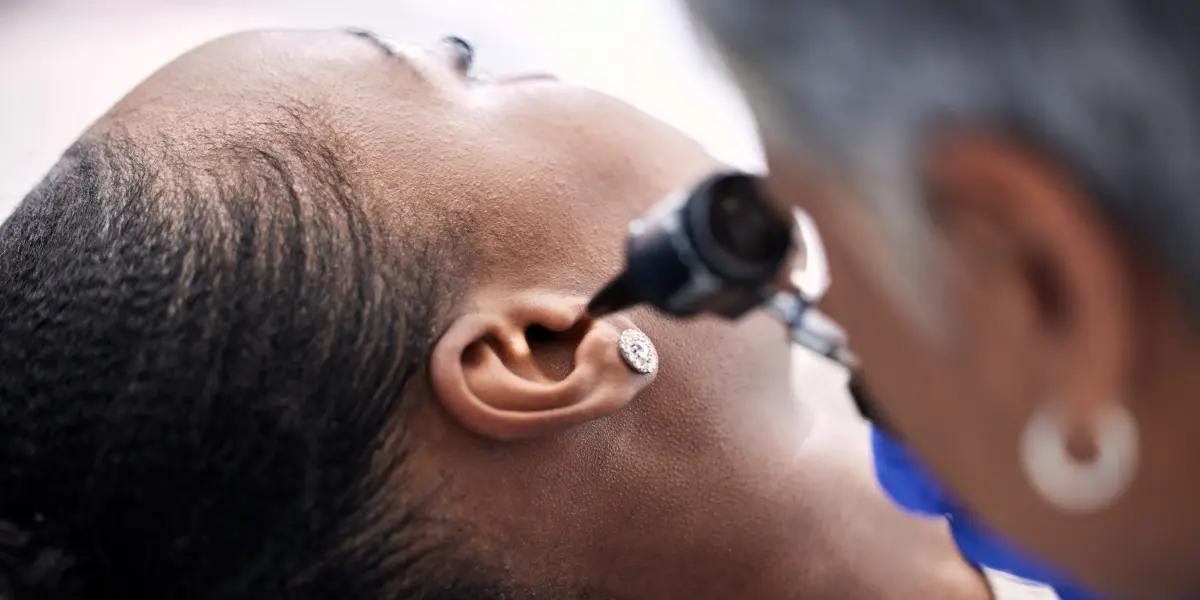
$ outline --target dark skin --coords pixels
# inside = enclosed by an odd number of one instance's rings
[[[871,478],[864,426],[826,414],[820,392],[797,403],[790,389],[788,347],[781,326],[760,316],[731,323],[666,321],[641,311],[593,321],[582,310],[588,295],[620,267],[625,224],[657,199],[718,167],[693,141],[621,102],[544,77],[519,77],[477,84],[456,69],[453,47],[389,53],[368,39],[343,32],[239,34],[210,43],[182,57],[139,86],[96,125],[96,132],[116,126],[135,136],[199,139],[206,132],[253,127],[255,122],[276,118],[281,97],[317,108],[356,171],[353,179],[370,190],[371,211],[401,235],[415,224],[468,223],[475,271],[430,357],[428,372],[409,383],[413,413],[404,421],[412,453],[396,484],[397,494],[421,497],[436,490],[438,516],[467,524],[473,533],[462,552],[503,567],[515,580],[562,595],[579,587],[627,598],[985,598],[982,580],[956,554],[941,523],[901,514],[884,499]],[[663,363],[657,376],[636,374],[619,361],[615,339],[626,327],[644,330],[656,344]]]
[[[936,133],[922,162],[927,202],[936,218],[933,231],[941,243],[925,300],[938,303],[941,334],[922,330],[886,282],[887,256],[897,252],[854,182],[843,181],[796,158],[795,145],[768,134],[773,189],[778,197],[807,209],[823,232],[835,282],[826,301],[829,312],[847,328],[884,416],[967,506],[1012,539],[1095,588],[1118,597],[1182,597],[1200,593],[1200,525],[1191,517],[1200,499],[1200,486],[1183,474],[1198,472],[1200,424],[1192,398],[1200,385],[1195,363],[1200,353],[1195,321],[1174,282],[1100,214],[1082,181],[1058,161],[1021,140],[992,131],[962,129]],[[1018,437],[1033,411],[1049,401],[1063,407],[1068,433],[1064,447],[1082,461],[1093,449],[1095,419],[1105,402],[1122,402],[1132,413],[1141,435],[1135,480],[1114,503],[1093,513],[1073,514],[1055,508],[1036,494],[1018,462]]]

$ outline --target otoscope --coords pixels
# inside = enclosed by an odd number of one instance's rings
[[[713,174],[683,193],[667,197],[629,224],[625,268],[593,297],[586,308],[594,318],[645,303],[670,315],[686,318],[709,312],[732,320],[760,307],[766,309],[787,325],[792,342],[837,362],[849,369],[851,394],[862,415],[871,418],[871,404],[857,375],[858,361],[848,348],[846,336],[834,322],[814,307],[825,290],[805,290],[787,283],[786,271],[801,241],[797,216],[786,214],[770,202],[757,177],[736,171]]]

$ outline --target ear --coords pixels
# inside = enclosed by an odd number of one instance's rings
[[[473,309],[455,319],[433,349],[430,366],[434,395],[452,418],[474,433],[496,440],[512,440],[548,435],[585,422],[612,414],[627,405],[653,380],[654,374],[640,374],[627,367],[619,353],[618,343],[622,330],[635,328],[632,322],[621,317],[594,320],[586,315],[584,298],[541,292],[511,294],[483,292],[468,303]]]
[[[1134,279],[1121,240],[1106,224],[1083,185],[1049,157],[1017,143],[994,136],[973,134],[944,137],[936,144],[927,164],[934,213],[951,246],[949,250],[965,272],[964,299],[982,319],[996,319],[988,339],[967,340],[972,345],[1014,344],[1010,349],[993,349],[1026,362],[1009,374],[1028,379],[1018,392],[1033,403],[1058,402],[1072,425],[1080,428],[1100,403],[1118,401],[1130,370]]]

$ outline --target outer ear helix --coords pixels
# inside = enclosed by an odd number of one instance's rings
[[[510,440],[542,436],[607,415],[624,407],[654,379],[658,356],[649,339],[625,319],[617,318],[600,321],[576,321],[579,317],[554,319],[548,326],[564,332],[579,324],[585,328],[574,351],[574,366],[565,378],[555,381],[525,376],[531,371],[508,364],[498,356],[494,346],[483,347],[481,357],[468,357],[468,348],[491,338],[502,348],[501,352],[514,352],[514,360],[532,359],[523,333],[529,324],[522,318],[512,319],[513,315],[534,316],[539,314],[535,306],[528,315],[516,310],[507,316],[471,314],[456,320],[435,347],[430,360],[430,374],[436,398],[454,420],[468,430],[491,439]]]

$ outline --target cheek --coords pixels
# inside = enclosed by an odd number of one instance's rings
[[[1022,489],[1015,461],[1014,439],[1019,422],[1014,421],[1011,399],[1021,394],[1014,378],[995,378],[995,362],[1018,364],[1022,357],[985,355],[973,341],[983,336],[1011,337],[1012,318],[987,310],[971,312],[979,318],[954,319],[961,327],[949,345],[922,334],[875,276],[875,265],[865,264],[847,244],[856,243],[833,225],[823,229],[833,282],[826,301],[827,311],[847,329],[852,347],[862,361],[863,376],[877,404],[876,409],[908,444],[929,463],[940,480],[952,490],[972,492],[994,488],[998,482],[1005,482],[1008,490]],[[966,306],[977,294],[987,297],[986,290],[950,289],[947,293],[952,308]]]
[[[541,137],[537,145],[526,142],[528,130],[513,142],[513,147],[529,150],[499,157],[506,164],[497,171],[508,174],[505,182],[496,185],[506,190],[479,210],[489,215],[480,225],[494,230],[499,255],[519,258],[571,278],[587,278],[588,290],[616,272],[623,263],[628,224],[656,202],[693,182],[714,167],[707,157],[671,152],[643,152],[653,142],[580,135],[573,144],[560,143],[552,137]]]
[[[879,279],[876,272],[886,257],[874,261],[864,258],[858,234],[838,227],[838,222],[818,212],[815,216],[830,224],[821,228],[829,262],[832,283],[823,306],[847,331],[851,346],[862,362],[863,375],[883,417],[901,436],[915,444],[923,455],[943,455],[961,451],[964,410],[973,400],[963,392],[955,366],[949,362],[946,350],[912,326],[912,322]]]
[[[665,195],[696,181],[719,166],[697,143],[673,128],[622,102],[591,90],[558,84],[532,84],[510,91],[499,89],[490,93],[489,112],[493,127],[506,140],[524,140],[538,160],[567,172],[585,189],[572,209],[587,216],[589,212],[601,217],[616,213],[623,224]]]

